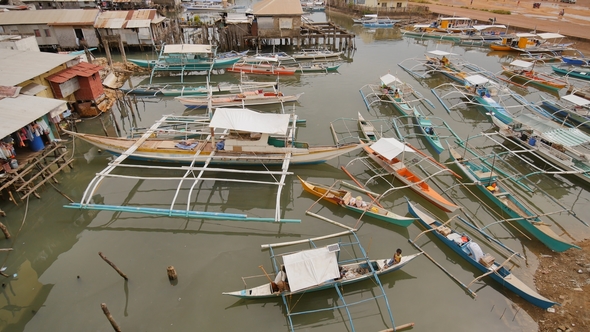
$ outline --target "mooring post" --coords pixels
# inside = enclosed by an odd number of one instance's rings
[[[169,280],[177,280],[177,274],[174,267],[173,266],[169,266],[167,269],[167,273]]]

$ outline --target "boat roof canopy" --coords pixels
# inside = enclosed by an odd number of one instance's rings
[[[381,79],[381,83],[387,86],[388,86],[393,83],[402,83],[398,78],[393,75],[388,73],[380,78]]]
[[[477,84],[478,85],[487,83],[489,80],[483,76],[478,74],[476,75],[472,75],[465,78],[466,81],[473,85]]]
[[[590,100],[583,98],[573,94],[571,94],[562,97],[560,98],[566,100],[578,106],[585,106],[590,105]]]
[[[537,35],[532,33],[518,33],[515,35],[519,38],[530,38],[537,37]]]
[[[276,62],[280,61],[279,60],[277,55],[273,56],[256,56],[255,59],[259,61]]]
[[[286,135],[289,127],[290,115],[286,114],[261,113],[246,109],[217,108],[214,113],[209,125],[210,128],[220,128],[234,130],[245,131],[278,135]]]
[[[569,128],[563,127],[556,123],[532,114],[522,114],[515,117],[513,121],[519,122],[533,129],[536,133],[541,133],[542,137],[550,141],[550,142],[559,144],[570,147],[586,144],[590,143],[590,136],[579,129],[575,128]]]
[[[415,24],[414,27],[417,28],[426,28],[430,27],[430,24]]]
[[[537,36],[543,39],[550,39],[563,38],[566,37],[558,33],[538,33]]]
[[[177,53],[213,53],[212,49],[212,45],[200,44],[171,44],[164,46],[164,54]]]
[[[286,272],[289,282],[290,291],[293,292],[306,288],[318,285],[330,280],[340,277],[338,262],[336,254],[339,249],[339,244],[334,244],[325,247],[307,250],[283,256],[283,260]]]
[[[472,20],[471,18],[463,17],[442,17],[444,18],[439,18],[439,20],[467,20],[471,21]]]
[[[526,61],[520,60],[515,60],[511,62],[510,65],[524,68],[528,68],[534,65],[534,63]]]
[[[440,56],[452,55],[456,55],[454,53],[450,53],[445,51],[437,50],[431,50],[433,51],[428,51],[427,53]]]
[[[473,25],[473,28],[477,30],[483,30],[487,29],[496,28],[506,29],[507,27],[504,25]]]
[[[382,138],[378,140],[378,141],[371,145],[371,149],[372,149],[376,152],[389,160],[391,160],[403,152],[409,152],[414,153],[414,150],[403,143],[393,138]]]

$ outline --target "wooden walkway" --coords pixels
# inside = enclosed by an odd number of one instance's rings
[[[41,198],[37,190],[49,181],[59,183],[55,176],[66,167],[73,168],[71,164],[73,159],[66,160],[66,156],[68,152],[66,146],[52,142],[39,152],[20,153],[17,159],[19,166],[16,168],[2,174],[0,178],[0,192],[7,192],[10,199],[16,206],[18,203],[13,192],[15,192],[21,201],[25,199],[32,194],[36,197]]]

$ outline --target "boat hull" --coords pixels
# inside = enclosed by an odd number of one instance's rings
[[[562,239],[547,226],[543,224],[539,218],[535,218],[533,214],[509,192],[502,188],[502,184],[493,192],[486,188],[496,181],[495,176],[491,177],[489,172],[480,171],[479,173],[489,175],[485,177],[482,175],[478,176],[475,170],[481,170],[480,166],[471,163],[467,166],[458,161],[455,154],[451,153],[457,165],[461,170],[476,186],[481,192],[511,218],[520,218],[515,221],[524,229],[544,244],[550,249],[557,252],[562,252],[572,248],[580,248],[570,243],[566,242]],[[529,218],[528,220],[522,219],[524,215]]]
[[[229,58],[215,59],[213,62],[209,61],[201,61],[192,63],[190,62],[182,64],[173,62],[168,63],[164,60],[161,61],[155,60],[128,59],[128,61],[133,63],[140,67],[145,68],[153,69],[157,71],[207,71],[211,69],[224,69],[232,66],[241,59],[240,55],[233,58]]]
[[[151,148],[139,146],[133,154],[128,155],[127,159],[150,162],[169,163],[185,165],[195,164],[202,165],[211,158],[209,164],[213,165],[256,166],[264,165],[271,166],[283,166],[286,153],[293,153],[289,164],[296,165],[317,164],[322,163],[346,153],[351,152],[361,147],[361,144],[352,144],[337,146],[318,146],[307,149],[299,148],[275,148],[273,152],[254,151],[250,152],[215,151],[214,155],[210,149],[197,154],[197,150],[185,150],[174,147],[174,141],[165,141],[172,142],[170,148]],[[123,154],[132,146],[136,139],[114,138],[85,134],[73,133],[71,134],[103,150],[116,156]],[[153,140],[145,142],[153,144]]]
[[[507,269],[500,267],[498,263],[493,263],[493,269],[497,269],[497,272],[488,275],[503,286],[529,302],[543,309],[549,308],[557,303],[546,298],[536,292],[517,278]],[[471,258],[465,250],[463,250],[463,246],[457,244],[446,236],[437,231],[431,231],[435,236],[446,245],[452,249],[456,253],[479,270],[486,273],[490,272],[492,268],[488,268]],[[417,218],[420,223],[428,230],[443,225],[438,221],[434,221],[433,218],[417,208],[408,201],[408,208],[410,213]],[[451,232],[457,234],[454,230]],[[433,221],[432,224],[428,221]]]
[[[590,71],[583,70],[577,69],[571,69],[571,70],[560,68],[555,66],[551,66],[553,71],[560,74],[586,80],[590,80]]]
[[[446,212],[452,212],[458,208],[458,207],[447,200],[434,190],[431,187],[405,167],[402,162],[391,164],[387,162],[368,146],[364,146],[365,151],[368,153],[369,157],[385,170],[389,173],[393,175],[405,185],[424,198],[439,208]]]
[[[403,227],[408,227],[414,220],[414,218],[403,217],[376,205],[367,206],[367,208],[361,208],[348,204],[348,202],[352,196],[350,192],[345,190],[338,190],[330,189],[329,187],[310,183],[298,177],[302,186],[305,191],[331,203],[335,204],[362,215],[366,215],[389,223]]]

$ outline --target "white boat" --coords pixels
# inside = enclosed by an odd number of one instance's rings
[[[244,91],[239,93],[233,94],[218,95],[207,97],[175,97],[175,99],[182,103],[186,108],[205,108],[210,106],[214,108],[236,106],[240,107],[244,106],[265,105],[292,103],[297,102],[297,101],[303,93],[301,93],[294,95],[285,95],[281,92],[257,89],[252,91]]]
[[[136,138],[106,137],[97,135],[69,132],[70,134],[114,155],[126,155],[130,159],[146,161],[185,164],[202,164],[206,162],[215,165],[283,165],[287,156],[292,164],[316,164],[324,162],[360,148],[363,144],[350,144],[331,146],[311,146],[306,143],[291,140],[295,130],[296,121],[292,121],[292,114],[283,114],[261,113],[246,109],[238,109],[218,108],[214,113],[206,129],[200,133],[207,136],[209,130],[215,132],[212,137],[205,139],[188,139],[182,140],[160,139],[156,137],[148,138]]]
[[[304,60],[332,60],[339,59],[343,52],[341,51],[336,52],[326,49],[302,49],[302,50],[293,54],[293,58],[299,61]]]

